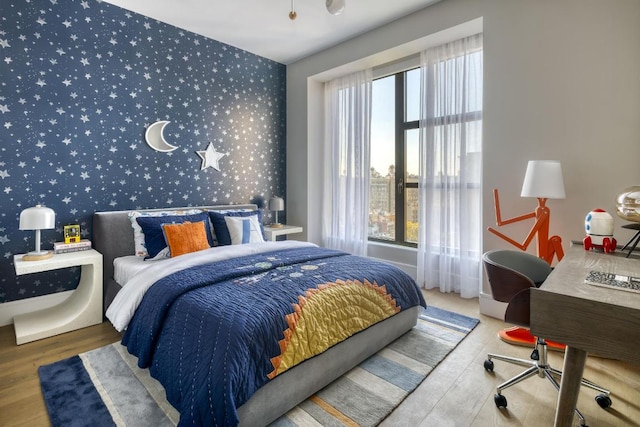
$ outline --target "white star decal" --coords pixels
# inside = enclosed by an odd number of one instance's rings
[[[217,152],[210,142],[205,151],[195,151],[202,160],[201,170],[211,167],[216,170],[220,171],[219,160],[226,155],[225,154]]]

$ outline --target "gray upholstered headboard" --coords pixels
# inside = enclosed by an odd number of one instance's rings
[[[113,279],[114,268],[113,263],[114,259],[118,257],[135,254],[133,232],[128,215],[132,210],[114,211],[96,212],[93,216],[93,247],[103,255],[103,311],[105,311],[121,287]],[[257,205],[251,204],[237,205],[201,206],[151,209],[137,210],[138,211],[166,211],[192,209],[214,210],[231,209],[257,209]]]

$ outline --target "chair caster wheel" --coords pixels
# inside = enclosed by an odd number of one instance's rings
[[[507,407],[507,401],[505,397],[503,395],[499,394],[495,394],[494,399],[494,401],[497,407],[500,408],[502,407],[505,408]]]
[[[530,356],[531,359],[536,361],[540,360],[539,353],[538,349],[537,348],[533,350]]]
[[[604,394],[600,394],[595,397],[596,401],[601,408],[605,409],[609,408],[612,404],[612,401],[609,396],[608,396]]]
[[[484,367],[487,372],[493,372],[494,368],[494,362],[488,359],[484,361]]]

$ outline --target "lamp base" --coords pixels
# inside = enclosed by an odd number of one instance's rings
[[[282,228],[283,226],[283,224],[279,223],[273,223],[269,224],[269,227],[272,228]]]
[[[22,258],[23,261],[37,261],[47,259],[53,257],[53,252],[51,251],[42,251],[38,252],[32,252],[25,254]]]

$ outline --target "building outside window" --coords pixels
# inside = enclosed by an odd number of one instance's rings
[[[371,166],[370,189],[369,239],[412,246],[417,245],[418,233],[418,159],[419,91],[419,68],[409,70],[374,80],[372,93]]]
[[[369,220],[369,240],[416,247],[418,240],[418,199],[419,153],[420,75],[419,67],[373,80],[372,92],[371,153],[370,199]],[[482,128],[482,99],[470,99],[470,113],[465,116],[467,144],[467,155],[479,165]],[[474,185],[469,206],[480,211],[480,182]],[[479,239],[481,236],[469,236],[470,239]],[[459,171],[459,167],[448,169]]]

